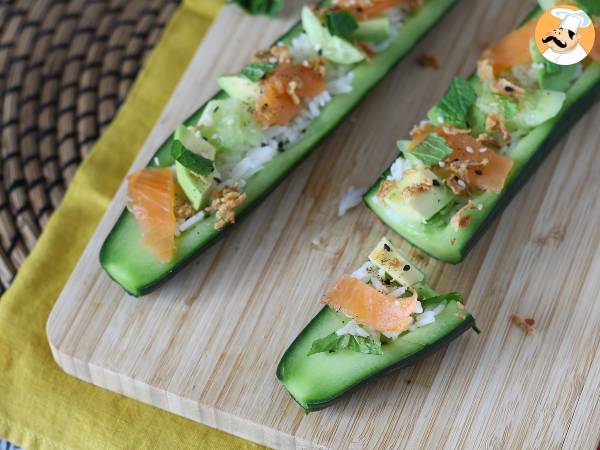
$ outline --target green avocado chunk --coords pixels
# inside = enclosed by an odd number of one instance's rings
[[[215,182],[212,176],[205,177],[196,174],[176,161],[175,165],[177,182],[190,202],[194,210],[198,211],[206,205],[211,193],[215,186]]]
[[[220,76],[217,80],[220,87],[231,97],[247,103],[255,103],[260,94],[260,87],[258,83],[244,76],[238,75],[227,75],[223,76]]]

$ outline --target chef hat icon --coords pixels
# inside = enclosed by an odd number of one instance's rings
[[[590,17],[582,10],[573,10],[565,8],[555,8],[551,10],[551,14],[561,20],[560,27],[571,31],[575,33],[581,28],[585,28],[591,25],[591,21]]]

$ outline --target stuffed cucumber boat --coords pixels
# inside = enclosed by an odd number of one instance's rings
[[[424,274],[408,260],[387,238],[383,238],[368,257],[368,261],[350,275],[342,275],[321,300],[326,305],[301,333],[285,353],[277,368],[277,377],[297,403],[308,412],[325,408],[337,399],[375,377],[413,364],[456,338],[470,328],[476,329],[473,317],[463,306],[462,296],[458,293],[438,294],[427,285]]]
[[[410,140],[398,141],[400,155],[364,197],[365,203],[381,220],[411,243],[436,258],[451,263],[459,263],[489,224],[530,176],[560,137],[599,98],[600,86],[600,38],[587,59],[580,63],[566,66],[557,65],[543,58],[535,42],[534,32],[537,19],[542,11],[538,8],[522,26],[485,50],[479,58],[477,74],[468,79],[454,78],[443,98],[428,112],[428,117],[412,129]],[[588,9],[598,26],[598,18]]]
[[[130,175],[128,179],[128,204],[104,243],[100,253],[100,261],[106,272],[128,292],[136,296],[144,294],[179,269],[191,258],[212,243],[271,191],[352,109],[450,8],[457,0],[339,0],[321,3],[315,8],[304,7],[300,21],[270,48],[256,52],[252,60],[238,74],[219,76],[218,83],[223,89],[174,131],[153,157],[147,168]]]

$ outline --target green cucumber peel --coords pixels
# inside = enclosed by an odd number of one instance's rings
[[[213,172],[215,167],[213,161],[195,153],[186,148],[180,141],[174,140],[171,145],[171,156],[183,166],[198,175],[207,176]]]

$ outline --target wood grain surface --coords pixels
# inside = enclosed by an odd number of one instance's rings
[[[534,1],[462,1],[323,144],[234,231],[156,292],[139,300],[129,297],[101,271],[98,249],[124,206],[123,185],[85,251],[49,318],[47,331],[54,358],[67,373],[97,385],[272,447],[379,448],[529,448],[552,449],[595,448],[600,438],[600,198],[597,191],[600,172],[598,104],[575,126],[462,264],[455,267],[426,258],[388,230],[363,205],[337,218],[337,203],[348,186],[369,186],[396,155],[395,140],[405,135],[444,91],[453,74],[469,75],[482,48],[514,27],[534,5]],[[380,379],[326,410],[306,416],[277,382],[274,370],[285,348],[319,309],[318,299],[335,277],[358,266],[384,233],[401,245],[427,273],[431,284],[440,290],[462,291],[482,330],[481,335],[469,332],[442,351],[413,367]],[[226,6],[203,43],[132,168],[141,168],[170,131],[216,90],[215,75],[239,69],[254,49],[268,44],[290,25],[295,13],[288,4],[287,18],[271,22],[246,16]],[[534,318],[538,332],[529,337],[509,321],[512,314]],[[423,51],[435,52],[442,69],[420,68],[416,60]]]

